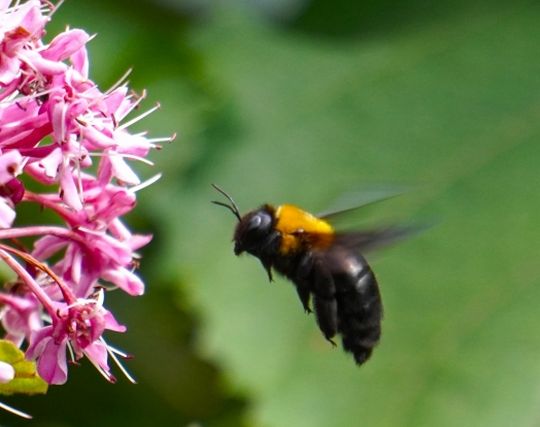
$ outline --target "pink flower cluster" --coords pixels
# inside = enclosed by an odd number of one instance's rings
[[[130,165],[131,160],[151,163],[145,159],[150,149],[168,138],[150,140],[143,134],[132,134],[126,128],[155,109],[124,123],[126,116],[136,108],[142,98],[129,92],[123,81],[103,93],[88,76],[89,64],[85,44],[91,39],[85,31],[70,28],[46,43],[42,40],[45,26],[54,11],[54,5],[36,0],[11,5],[11,0],[0,0],[0,259],[14,272],[14,279],[0,291],[1,322],[7,338],[26,349],[27,358],[36,359],[39,375],[50,384],[63,384],[67,379],[67,354],[73,362],[86,356],[110,382],[114,381],[107,358],[123,354],[107,345],[102,336],[105,330],[126,331],[103,305],[105,290],[118,287],[130,295],[141,295],[144,291],[143,281],[133,272],[137,266],[137,250],[149,242],[152,236],[132,234],[119,218],[135,207],[137,190],[153,182],[157,176],[142,184]],[[47,216],[35,213],[31,225],[17,225],[17,210],[21,204],[36,204],[58,217],[54,224],[40,224]]]

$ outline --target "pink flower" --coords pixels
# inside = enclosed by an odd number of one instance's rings
[[[21,345],[24,339],[29,340],[32,333],[36,330],[40,329],[43,325],[40,312],[40,306],[36,299],[29,296],[21,297],[11,294],[0,294],[0,304],[5,305],[0,313],[2,325],[6,332],[5,338],[13,342],[18,345]]]
[[[142,295],[144,291],[144,286],[142,282],[131,270],[135,265],[133,259],[133,248],[128,241],[123,241],[105,233],[97,231],[93,232],[89,230],[70,231],[66,229],[62,236],[46,236],[36,241],[34,250],[32,254],[37,259],[45,259],[50,257],[60,250],[65,250],[65,255],[53,268],[61,276],[73,283],[71,287],[77,297],[84,297],[93,291],[93,287],[99,278],[110,282],[119,287],[131,295]]]
[[[4,2],[0,10],[0,15],[2,19],[0,29],[0,84],[6,85],[19,76],[20,69],[23,65],[25,54],[33,51],[39,47],[39,41],[44,31],[44,27],[48,18],[41,13],[39,1],[33,0],[11,8],[8,7],[9,3]]]
[[[144,98],[144,93],[137,98],[122,80],[108,91],[102,91],[89,77],[90,66],[86,49],[90,36],[81,29],[71,29],[57,35],[47,44],[41,40],[53,6],[49,3],[32,0],[12,5],[6,0],[0,0],[0,259],[17,275],[17,280],[0,291],[1,321],[8,339],[21,346],[28,346],[26,356],[36,360],[39,374],[50,384],[63,384],[68,376],[67,351],[73,354],[73,359],[88,358],[109,381],[115,381],[108,365],[109,357],[118,362],[116,355],[125,356],[105,343],[103,335],[106,331],[124,332],[126,328],[117,323],[112,313],[102,307],[106,288],[117,287],[134,296],[144,294],[144,283],[136,272],[140,257],[137,251],[151,240],[151,236],[132,233],[121,218],[135,208],[137,192],[157,180],[159,176],[143,181],[130,165],[134,162],[152,165],[146,158],[151,149],[172,138],[148,139],[145,133],[131,134],[129,126],[156,110],[157,106],[133,118],[127,119]],[[36,204],[56,216],[55,224],[39,223],[24,227],[16,225],[18,206],[22,203]],[[30,191],[23,183],[38,182],[39,192]],[[28,248],[19,243],[21,238],[30,243]],[[44,216],[34,220],[46,221]]]
[[[107,360],[108,352],[106,344],[102,341],[101,336],[106,329],[118,332],[125,332],[126,328],[118,323],[110,312],[104,308],[97,299],[80,299],[70,307],[63,304],[58,304],[57,313],[53,320],[52,325],[44,327],[34,332],[31,338],[29,347],[26,354],[29,358],[38,359],[37,368],[41,377],[50,384],[63,384],[67,379],[67,370],[66,349],[68,345],[72,350],[76,361],[85,355],[100,371],[109,381],[114,382],[115,378],[111,375]]]

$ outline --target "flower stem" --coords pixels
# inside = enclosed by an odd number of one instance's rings
[[[50,298],[34,279],[5,249],[5,245],[1,245],[3,249],[0,249],[0,257],[19,277],[30,289],[38,299],[48,313],[50,314],[51,318],[57,319],[58,317],[55,309]]]

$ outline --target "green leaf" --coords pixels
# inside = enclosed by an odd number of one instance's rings
[[[306,427],[395,426],[534,426],[537,422],[537,392],[540,381],[540,345],[538,307],[540,284],[538,269],[539,213],[540,105],[539,6],[519,3],[513,7],[473,8],[402,33],[340,42],[310,38],[266,26],[231,14],[199,30],[193,42],[203,53],[237,120],[233,143],[197,182],[192,182],[184,198],[171,194],[152,195],[154,209],[171,214],[161,222],[164,245],[157,268],[165,275],[183,274],[191,282],[188,288],[205,322],[201,348],[226,368],[230,381],[253,398],[252,416],[257,425]],[[230,244],[234,217],[208,202],[216,197],[208,183],[216,182],[233,195],[243,212],[264,203],[293,202],[314,211],[356,183],[390,183],[419,185],[421,189],[396,212],[404,216],[438,218],[441,225],[370,260],[380,282],[386,310],[382,342],[366,365],[357,369],[351,358],[324,342],[312,316],[305,315],[291,285],[283,280],[268,284],[263,270],[254,258],[234,258]]]
[[[37,374],[35,362],[25,360],[24,353],[10,341],[6,340],[0,340],[0,360],[13,366],[15,373],[14,379],[9,382],[4,384],[0,384],[0,394],[6,395],[17,394],[35,395],[36,394],[46,394],[49,385]]]

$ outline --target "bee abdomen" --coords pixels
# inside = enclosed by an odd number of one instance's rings
[[[360,255],[349,253],[341,259],[341,268],[334,271],[334,281],[336,285],[336,297],[338,308],[338,330],[342,337],[343,346],[345,350],[352,353],[357,364],[363,364],[370,356],[374,347],[378,344],[381,333],[382,307],[381,298],[375,277],[370,267]]]
[[[370,356],[374,347],[378,344],[381,332],[382,306],[378,286],[373,272],[362,256],[343,247],[337,246],[328,251],[302,253],[297,258],[281,257],[275,259],[274,267],[281,273],[292,280],[305,310],[310,311],[310,300],[312,300],[318,325],[325,338],[333,343],[332,338],[337,334],[341,335],[344,350],[353,354],[357,364],[361,366]]]
[[[338,327],[342,336],[342,341],[344,349],[353,354],[357,364],[362,364],[369,358],[374,348],[378,343],[381,335],[380,310],[374,311],[369,313],[359,310],[355,313],[348,313],[338,310]],[[339,301],[343,299],[338,297],[338,306],[340,305]],[[344,298],[348,298],[346,295]]]

